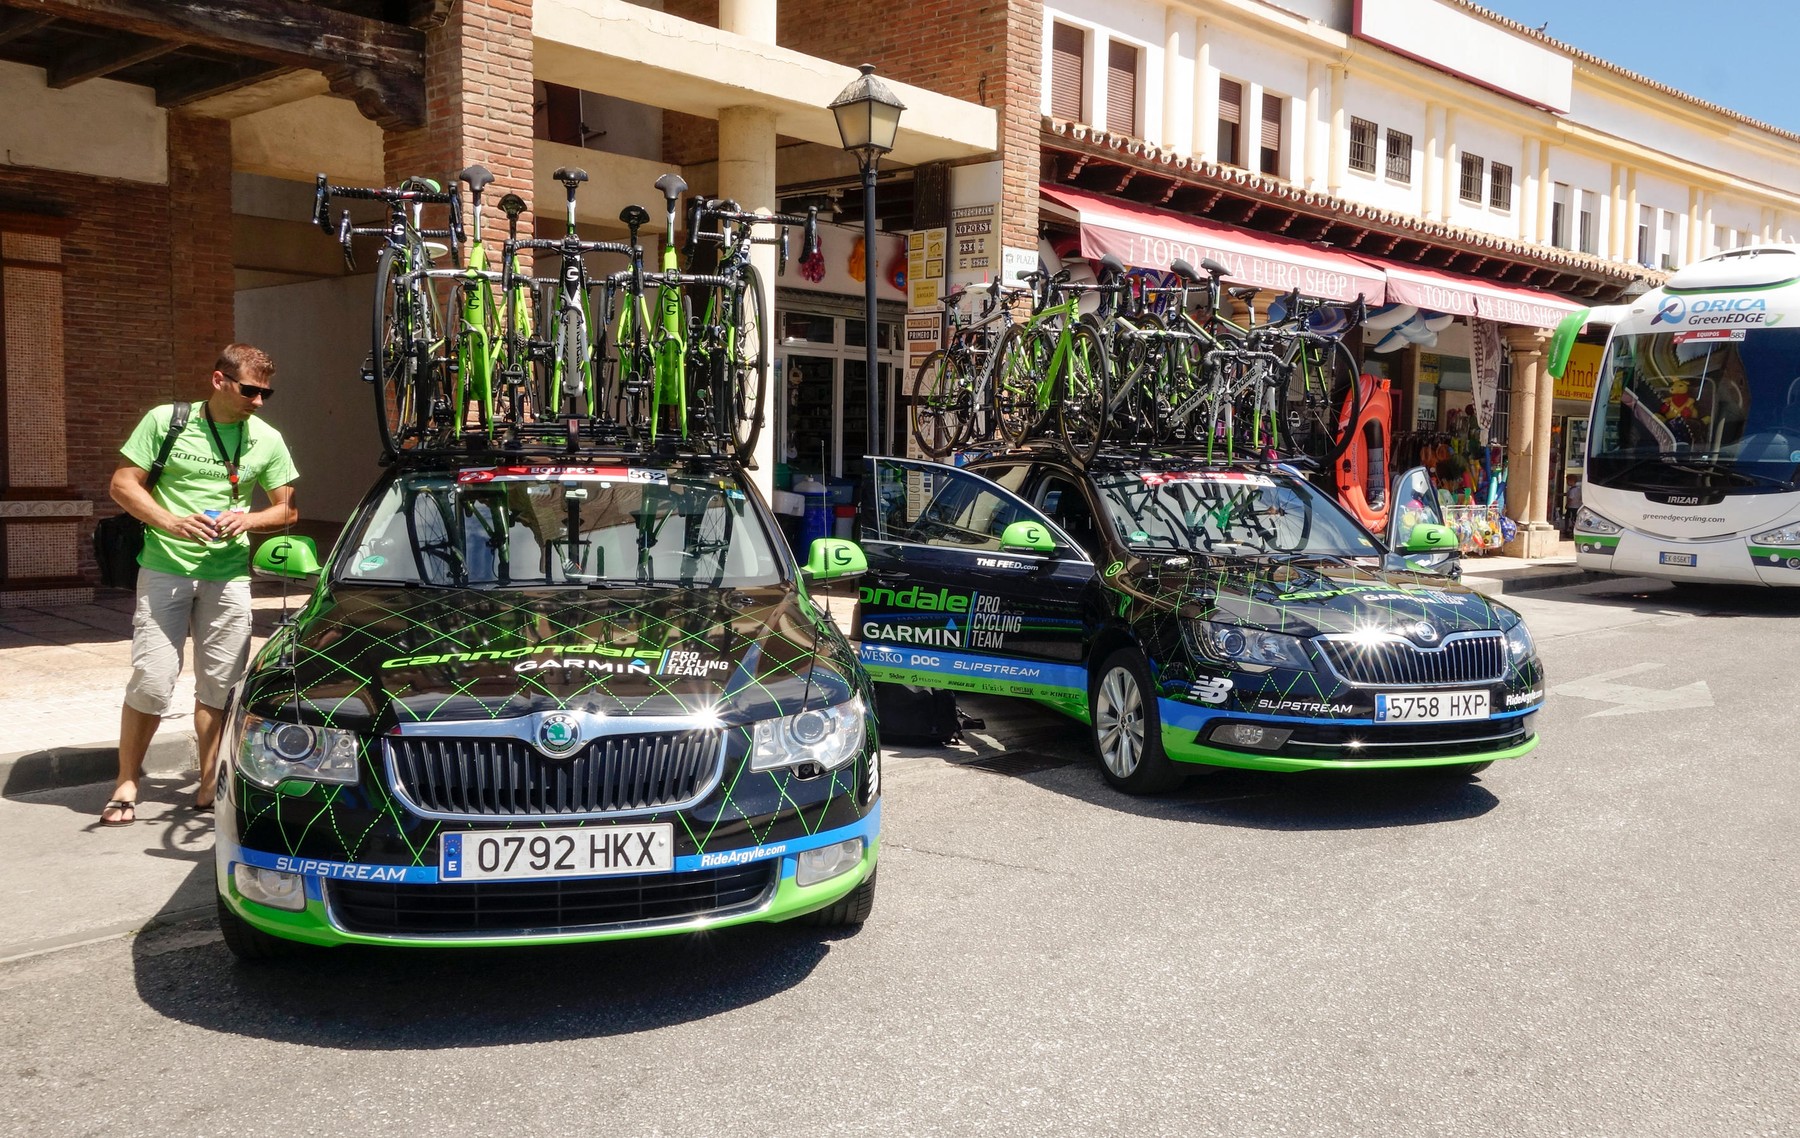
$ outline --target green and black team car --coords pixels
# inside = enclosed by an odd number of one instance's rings
[[[1215,465],[1174,457],[1101,455],[1083,471],[1057,453],[998,455],[963,468],[903,459],[869,459],[875,494],[866,495],[860,544],[870,566],[860,591],[861,661],[875,680],[1034,698],[1089,724],[1107,781],[1133,794],[1169,789],[1193,763],[1284,771],[1413,767],[1467,774],[1534,749],[1533,713],[1543,700],[1543,670],[1519,614],[1405,558],[1440,558],[1457,540],[1443,525],[1420,524],[1382,544],[1308,481],[1282,465]]]
[[[217,821],[218,909],[227,944],[242,957],[266,956],[297,942],[451,946],[614,939],[803,917],[820,924],[859,925],[873,906],[878,848],[878,749],[868,683],[849,644],[808,596],[807,581],[861,572],[862,555],[850,541],[819,540],[805,569],[796,566],[761,499],[732,464],[688,458],[638,465],[472,465],[414,459],[387,473],[357,510],[323,568],[305,539],[277,538],[257,551],[262,571],[321,577],[306,606],[259,653],[230,708]]]

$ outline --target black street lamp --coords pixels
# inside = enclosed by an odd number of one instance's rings
[[[883,453],[880,410],[880,388],[877,353],[876,261],[875,244],[875,190],[879,158],[894,147],[900,114],[905,108],[891,90],[874,75],[874,64],[862,64],[861,74],[829,106],[836,118],[843,148],[857,156],[862,175],[864,202],[866,388],[868,395],[868,454]]]

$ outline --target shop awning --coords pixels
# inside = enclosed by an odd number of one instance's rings
[[[1254,233],[1222,224],[1058,186],[1040,186],[1043,197],[1076,211],[1079,217],[1082,255],[1095,260],[1109,253],[1135,267],[1166,269],[1172,261],[1182,258],[1198,269],[1202,260],[1210,258],[1228,267],[1231,282],[1286,292],[1297,287],[1303,295],[1337,301],[1355,301],[1360,294],[1372,308],[1387,299],[1383,273],[1360,259],[1293,239]]]
[[[1465,317],[1478,317],[1506,324],[1552,328],[1568,313],[1580,310],[1583,306],[1546,293],[1497,284],[1375,258],[1362,258],[1385,275],[1387,301]]]

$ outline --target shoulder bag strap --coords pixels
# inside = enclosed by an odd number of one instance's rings
[[[154,462],[148,474],[146,488],[154,486],[167,463],[175,441],[185,427],[192,411],[192,405],[188,403],[177,403],[172,405],[170,426],[162,442]]]

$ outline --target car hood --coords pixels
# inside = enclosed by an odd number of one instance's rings
[[[403,723],[498,718],[556,709],[608,715],[671,716],[714,714],[724,723],[742,723],[843,701],[855,692],[855,663],[847,644],[793,586],[740,590],[449,590],[337,586],[319,594],[290,630],[271,639],[246,681],[244,707],[264,714],[281,710],[318,725],[383,732]]]
[[[1306,637],[1375,629],[1410,630],[1425,620],[1440,637],[1454,632],[1498,628],[1500,607],[1472,589],[1434,574],[1382,570],[1346,561],[1240,557],[1195,559],[1145,560],[1132,567],[1126,587],[1152,602],[1176,610],[1184,617],[1214,620]]]

